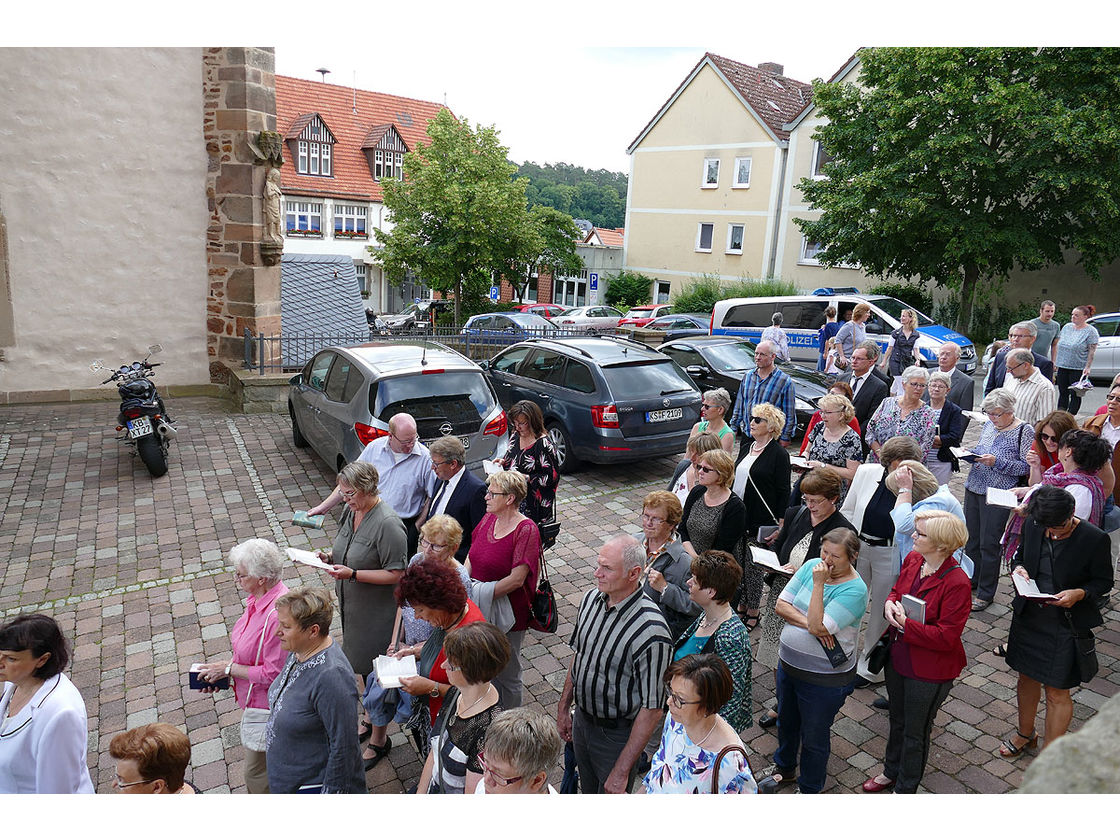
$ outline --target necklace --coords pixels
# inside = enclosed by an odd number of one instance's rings
[[[753,442],[750,448],[751,454],[757,454],[761,452],[768,445],[769,441],[765,441],[759,446],[757,442]]]
[[[445,627],[439,628],[445,632],[451,629],[459,623],[467,614],[469,607],[465,605],[462,612],[458,617],[453,620]]]
[[[713,627],[718,627],[732,616],[733,612],[729,606],[725,614],[715,621],[709,621],[708,616],[705,614],[701,621],[699,626],[700,628]]]
[[[715,728],[718,721],[718,717],[712,724],[705,736],[694,742],[696,746],[700,746],[711,735]]]
[[[457,716],[461,719],[467,716],[467,713],[489,696],[493,686],[489,682],[486,690],[481,696],[465,708],[457,708]],[[463,701],[463,697],[460,693],[459,702],[459,706],[461,706]]]

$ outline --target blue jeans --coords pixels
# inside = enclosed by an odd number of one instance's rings
[[[800,772],[798,782],[801,794],[820,793],[827,779],[827,763],[830,756],[830,730],[835,717],[854,688],[855,671],[851,671],[852,681],[843,686],[825,686],[813,684],[790,676],[780,660],[776,676],[778,708],[778,747],[773,756],[774,764],[780,769],[791,771],[798,766],[798,753],[800,748]]]

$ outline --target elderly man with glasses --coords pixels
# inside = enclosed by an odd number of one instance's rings
[[[1021,420],[1033,426],[1056,409],[1057,401],[1056,388],[1033,363],[1033,353],[1028,349],[1013,349],[1006,355],[1006,374],[1003,387],[1015,396],[1016,416]]]
[[[427,501],[432,459],[426,446],[419,442],[415,419],[407,413],[399,413],[389,418],[389,435],[383,435],[368,443],[356,460],[370,463],[377,467],[379,478],[379,495],[401,519],[405,526],[407,539],[407,557],[416,554],[419,534],[417,521]],[[322,503],[307,512],[312,515],[328,512],[343,499],[338,486]]]
[[[780,442],[782,446],[788,447],[796,430],[795,387],[791,377],[776,367],[777,350],[773,342],[764,339],[757,345],[755,353],[755,368],[747,372],[737,393],[734,409],[729,424],[736,432],[744,435],[747,440],[752,439],[749,422],[752,407],[767,402],[781,410],[785,418],[785,424],[780,433]],[[750,446],[741,444],[737,464],[746,454]]]
[[[998,351],[991,365],[984,387],[984,395],[988,394],[993,390],[1003,386],[1005,381],[1007,356],[1013,349],[1025,349],[1030,351],[1037,336],[1037,328],[1032,321],[1025,321],[1014,324],[1009,330],[1008,337],[1009,342],[1008,346]],[[1054,363],[1045,356],[1032,351],[1033,365],[1041,371],[1043,376],[1052,381],[1054,376]]]
[[[443,514],[450,516],[458,522],[463,532],[462,541],[454,556],[461,562],[465,560],[470,548],[473,530],[486,513],[485,486],[482,480],[465,468],[466,451],[461,440],[452,434],[435,440],[429,448],[430,462],[432,475],[429,499],[423,516],[418,519],[416,524],[418,528],[434,515]]]

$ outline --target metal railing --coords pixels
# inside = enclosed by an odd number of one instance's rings
[[[254,335],[248,328],[244,329],[244,350],[243,367],[263,375],[267,373],[293,372],[303,367],[310,358],[324,348],[334,346],[350,347],[375,342],[415,343],[426,340],[436,341],[476,361],[493,357],[503,348],[518,342],[533,338],[587,337],[589,333],[568,329],[521,329],[507,333],[496,331],[463,334],[457,326],[419,327],[406,332],[379,331],[372,329],[368,332],[287,333],[273,336]],[[626,338],[628,331],[611,331],[605,335],[617,334]]]

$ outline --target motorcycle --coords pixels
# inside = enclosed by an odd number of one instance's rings
[[[150,363],[147,358],[162,351],[162,347],[157,343],[148,348],[148,355],[142,360],[119,366],[102,384],[115,383],[121,400],[116,429],[120,434],[117,439],[136,449],[145,466],[153,477],[163,476],[167,471],[167,456],[170,442],[178,435],[167,414],[163,400],[151,380],[154,369],[161,363]],[[109,370],[99,358],[89,366],[93,372]]]

